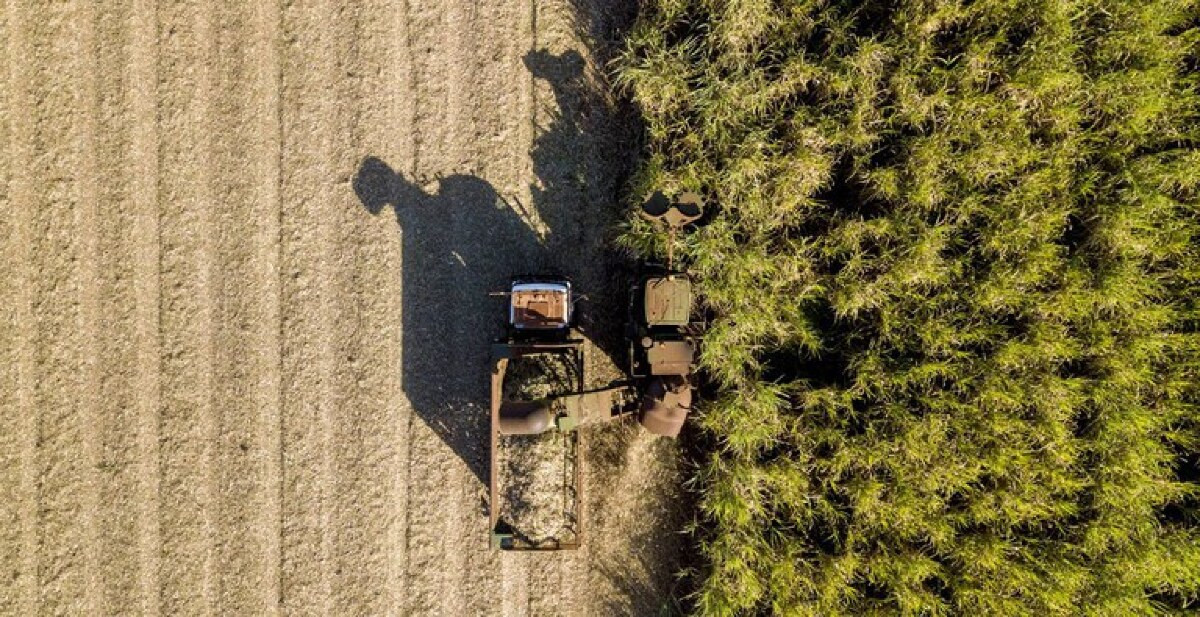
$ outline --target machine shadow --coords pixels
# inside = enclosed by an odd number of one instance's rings
[[[415,413],[460,457],[481,481],[486,477],[489,422],[486,383],[487,338],[496,333],[494,316],[500,313],[499,301],[488,297],[488,292],[502,290],[510,270],[543,250],[539,237],[501,199],[490,183],[474,176],[454,175],[439,179],[436,190],[427,192],[376,157],[364,159],[353,181],[354,189],[366,210],[378,215],[385,207],[393,210],[402,236],[402,387]]]
[[[489,431],[488,372],[489,342],[503,333],[504,299],[488,297],[488,292],[505,290],[512,275],[533,273],[562,275],[572,279],[579,290],[600,302],[582,305],[579,330],[612,359],[622,357],[622,312],[616,308],[623,296],[621,266],[609,247],[607,234],[619,212],[615,184],[610,190],[590,193],[589,177],[613,175],[587,158],[600,156],[579,118],[589,96],[581,76],[585,65],[578,52],[568,51],[559,55],[537,50],[526,55],[524,65],[553,88],[558,113],[538,133],[531,152],[538,186],[531,187],[532,207],[548,231],[541,235],[486,180],[466,174],[437,178],[436,187],[426,189],[379,158],[367,155],[361,162],[351,184],[363,207],[375,216],[392,209],[402,237],[402,387],[416,414],[463,460],[481,482],[487,484]]]

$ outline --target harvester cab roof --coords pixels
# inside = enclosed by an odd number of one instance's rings
[[[682,327],[689,324],[692,306],[692,286],[689,278],[681,274],[670,274],[663,276],[648,277],[645,282],[643,290],[643,311],[646,324],[651,327],[662,326]]]

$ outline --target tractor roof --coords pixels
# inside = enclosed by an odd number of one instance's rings
[[[537,282],[535,283],[514,283],[511,288],[510,305],[510,321],[513,326],[520,329],[555,329],[569,327],[571,304],[569,283]]]

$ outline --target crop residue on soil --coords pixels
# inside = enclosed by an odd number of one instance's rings
[[[555,353],[539,353],[520,357],[510,360],[504,376],[503,389],[503,398],[510,401],[543,399],[549,396],[566,394],[572,392],[577,382],[580,367],[575,364],[569,354]]]

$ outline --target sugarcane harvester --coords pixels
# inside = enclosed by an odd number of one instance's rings
[[[703,200],[698,193],[684,192],[674,200],[667,199],[662,193],[656,193],[642,203],[642,215],[652,221],[664,224],[668,232],[666,268],[648,267],[631,289],[627,338],[629,345],[629,375],[638,386],[641,401],[639,421],[650,433],[675,438],[682,428],[692,403],[691,375],[695,367],[698,337],[698,327],[691,321],[694,301],[692,282],[686,273],[674,269],[673,250],[676,232],[703,216]]]
[[[667,265],[642,274],[630,289],[628,336],[628,378],[599,389],[585,390],[582,342],[573,327],[577,298],[569,279],[552,276],[514,276],[507,291],[494,294],[508,297],[507,334],[491,346],[490,522],[494,546],[503,549],[568,549],[578,547],[582,536],[581,427],[632,417],[651,434],[677,438],[692,406],[691,376],[695,367],[698,337],[691,321],[694,301],[692,283],[687,274],[672,270],[673,253],[669,248]],[[499,504],[500,492],[497,455],[502,436],[537,435],[556,430],[568,438],[565,472],[573,476],[563,510],[570,529],[569,537],[535,544],[521,540],[501,518]],[[546,353],[573,367],[569,391],[528,400],[511,400],[505,396],[506,373],[515,361]],[[678,229],[700,217],[703,204],[699,195],[687,192],[672,201],[657,193],[643,203],[643,215],[668,227],[670,246]]]

